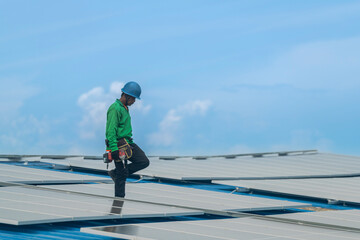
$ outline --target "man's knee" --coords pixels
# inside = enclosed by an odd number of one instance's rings
[[[141,163],[142,170],[143,169],[147,167],[150,165],[150,162],[148,158],[146,156]]]
[[[144,152],[139,146],[134,143],[131,145],[133,148],[133,157],[129,159],[134,165],[134,171],[137,171],[145,168],[149,166],[150,164],[150,162],[148,158]]]

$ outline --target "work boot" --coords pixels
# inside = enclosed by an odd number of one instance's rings
[[[121,214],[124,203],[124,201],[120,200],[113,200],[113,203],[110,213],[117,214]]]
[[[114,182],[115,182],[116,176],[115,169],[111,169],[113,170],[108,171],[108,175],[111,177]]]

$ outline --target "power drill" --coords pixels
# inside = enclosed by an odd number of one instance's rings
[[[108,163],[107,164],[112,162],[113,160],[111,154],[111,150],[106,150],[106,153],[103,154],[103,159],[104,163]]]
[[[111,154],[111,150],[106,150],[106,153],[103,154],[103,162],[107,164],[107,170],[108,168],[108,164],[112,162],[115,159],[113,159]],[[119,160],[115,160],[117,161],[121,161],[123,163],[124,169],[126,165],[125,159],[126,161],[126,154],[124,150],[123,149],[119,149]]]

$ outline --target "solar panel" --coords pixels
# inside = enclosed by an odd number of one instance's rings
[[[137,173],[149,176],[183,180],[205,180],[228,179],[253,179],[276,178],[288,178],[311,177],[327,176],[360,175],[360,158],[318,153],[320,154],[311,154],[288,156],[273,156],[257,158],[249,157],[240,157],[232,159],[220,158],[210,158],[201,161],[189,158],[172,161],[166,161],[160,160],[151,162],[150,166]]]
[[[34,156],[18,155],[0,155],[0,161],[30,161],[40,161],[41,159],[41,157],[39,156]]]
[[[46,158],[42,158],[41,161],[42,162],[50,163],[56,165],[61,165],[65,166],[76,167],[86,169],[93,169],[103,171],[107,171],[115,168],[115,166],[114,162],[109,163],[109,165],[105,164],[102,159],[94,159],[74,158],[54,159]]]
[[[15,187],[0,187],[0,222],[8,224],[21,225],[69,221],[107,219],[134,218],[151,217],[156,217],[203,214],[203,212],[199,211],[180,208],[163,206],[116,199],[99,196],[92,196],[40,188],[25,186],[19,186]]]
[[[298,208],[310,206],[309,204],[265,198],[251,196],[241,195],[210,191],[170,185],[153,183],[128,183],[126,187],[126,198],[164,204],[194,208],[208,209],[222,211],[226,210],[235,211],[249,211],[276,210],[290,208]],[[60,189],[66,191],[71,191],[108,196],[113,196],[114,188],[114,184],[95,184],[87,185],[81,184],[79,185],[64,185],[46,186],[47,188]]]
[[[360,239],[360,232],[350,232],[323,228],[300,225],[277,222],[248,218],[235,218],[233,219],[212,220],[192,221],[170,222],[155,223],[133,224],[101,227],[81,228],[82,232],[124,239],[156,239],[160,240],[164,239],[181,240],[185,239],[190,240],[211,239],[262,240],[266,239],[287,240],[319,240]]]
[[[277,215],[278,218],[297,220],[304,221],[311,221],[326,224],[336,225],[345,227],[354,228],[360,228],[360,210],[338,210],[334,211],[330,211],[310,212],[306,212],[287,214]]]
[[[313,197],[332,200],[337,200],[349,202],[360,203],[360,177],[352,177],[350,178],[335,178],[313,179],[302,179],[280,180],[254,180],[248,181],[244,180],[228,181],[214,181],[214,183],[256,189],[264,190],[274,192],[290,194],[302,196]]]
[[[346,176],[360,176],[360,157],[347,156],[323,153],[310,154],[284,155],[272,155],[259,157],[247,156],[238,156],[233,158],[221,157],[208,157],[204,160],[197,160],[192,157],[182,158],[178,157],[174,160],[162,160],[157,157],[150,158],[151,163],[149,167],[136,173],[137,175],[180,180],[230,180],[241,179],[245,180],[281,178],[337,177]],[[106,171],[106,165],[100,160],[96,161],[92,160],[62,160],[42,159],[42,161],[57,164],[64,164],[82,168],[91,168]]]
[[[0,164],[0,182],[7,182],[20,183],[31,184],[54,183],[75,183],[98,182],[111,182],[112,180],[106,177],[101,177],[93,176],[82,174],[77,174],[65,172],[46,170],[13,165],[5,164]]]

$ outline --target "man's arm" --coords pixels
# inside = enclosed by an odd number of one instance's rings
[[[117,143],[117,130],[119,123],[119,115],[120,113],[113,108],[111,110],[110,108],[107,114],[107,120],[106,137],[107,141],[108,139],[109,147],[108,147],[111,151],[115,151],[118,150]]]

